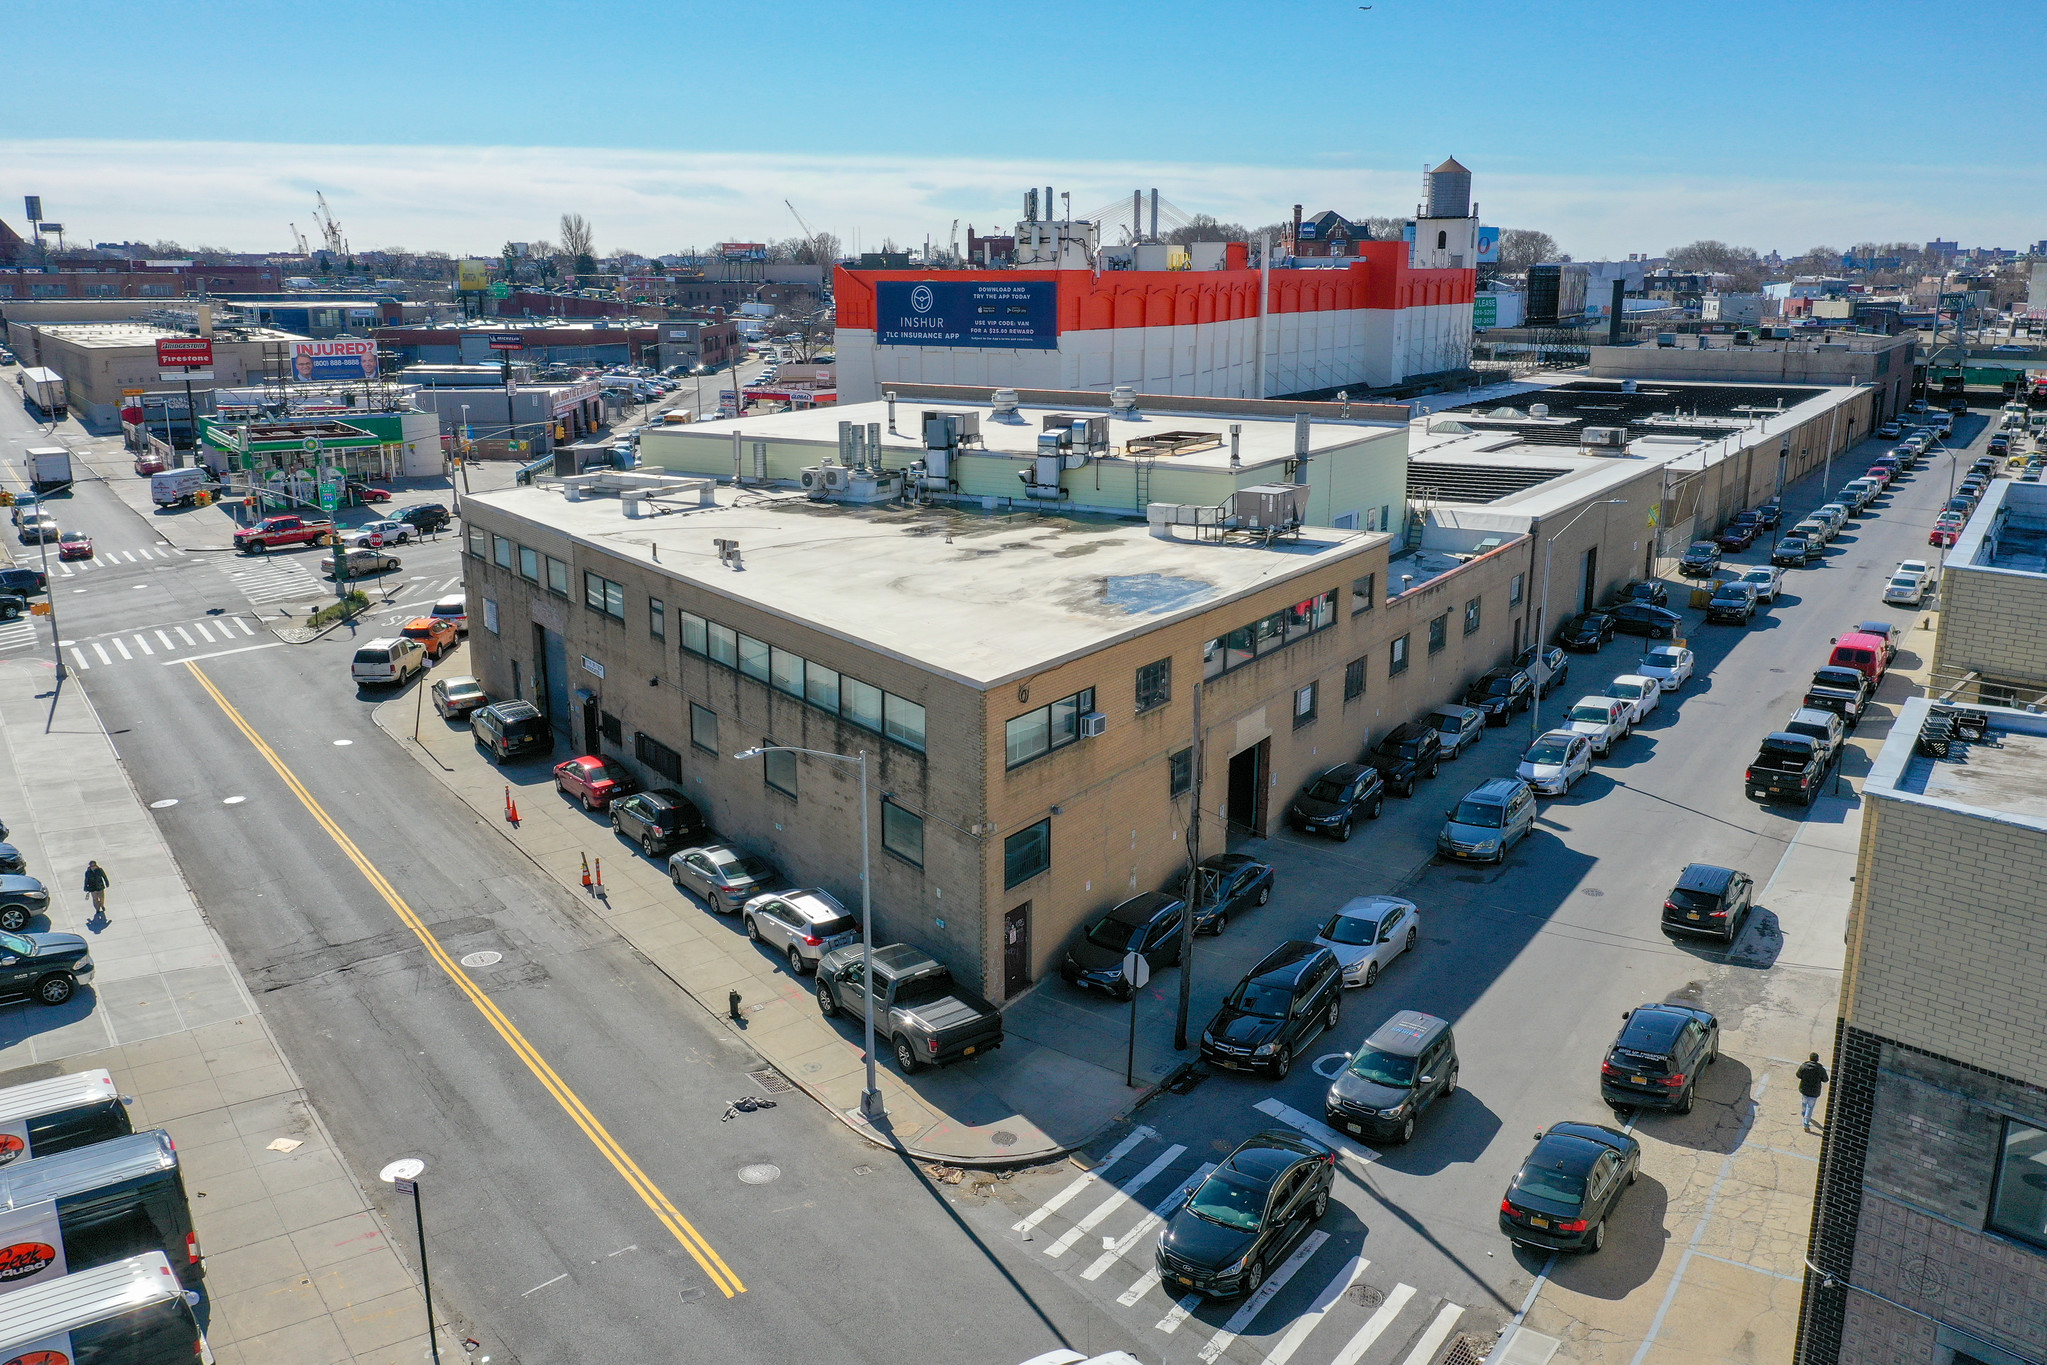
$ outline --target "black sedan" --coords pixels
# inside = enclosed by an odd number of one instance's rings
[[[1627,1133],[1600,1125],[1564,1121],[1537,1135],[1537,1142],[1500,1204],[1499,1222],[1502,1231],[1514,1242],[1540,1250],[1599,1250],[1605,1239],[1606,1221],[1626,1187],[1634,1182],[1640,1166],[1641,1144]]]
[[[1335,1153],[1311,1139],[1290,1131],[1271,1130],[1254,1134],[1229,1155],[1172,1216],[1160,1234],[1155,1255],[1160,1280],[1172,1292],[1224,1297],[1253,1294],[1328,1209],[1335,1170]]]
[[[72,998],[79,983],[91,980],[94,970],[86,940],[77,935],[61,933],[21,934],[0,931],[0,999],[29,998],[46,1005],[60,1005]]]
[[[0,873],[20,875],[26,873],[26,858],[16,847],[9,843],[0,842]]]
[[[1774,498],[1762,504],[1756,509],[1758,524],[1764,529],[1773,529],[1778,525],[1781,513],[1780,505]]]
[[[1378,818],[1384,808],[1385,782],[1376,768],[1361,764],[1343,764],[1328,768],[1311,780],[1289,806],[1286,822],[1298,832],[1326,834],[1340,842],[1349,841],[1355,821]]]
[[[1738,551],[1747,549],[1753,542],[1760,528],[1753,520],[1744,521],[1738,519],[1729,522],[1714,539],[1716,544],[1724,550]]]
[[[1720,547],[1712,540],[1700,540],[1691,543],[1679,561],[1678,571],[1682,576],[1694,578],[1711,578],[1720,566],[1722,557]]]
[[[1185,904],[1176,895],[1151,891],[1121,902],[1091,924],[1068,951],[1060,966],[1061,977],[1078,987],[1106,992],[1117,999],[1128,999],[1134,991],[1123,977],[1123,959],[1132,952],[1141,952],[1152,970],[1181,960],[1181,918]]]
[[[1224,932],[1230,915],[1268,903],[1274,884],[1274,868],[1243,854],[1217,854],[1206,859],[1184,879],[1180,889],[1183,896],[1193,897],[1198,876],[1199,886],[1195,922],[1196,931],[1219,935]]]
[[[707,831],[706,822],[696,804],[677,790],[663,788],[636,793],[611,801],[608,808],[614,830],[624,838],[638,843],[646,856],[653,857],[686,843],[693,843]]]
[[[1646,1108],[1668,1109],[1680,1114],[1690,1114],[1701,1071],[1717,1060],[1719,1037],[1718,1019],[1707,1011],[1683,1004],[1651,1003],[1623,1013],[1624,1025],[1602,1063],[1600,1085],[1603,1100],[1617,1109]]]
[[[1529,674],[1519,667],[1501,666],[1484,673],[1468,687],[1463,699],[1463,704],[1482,711],[1490,725],[1504,725],[1512,713],[1528,709],[1535,686]]]
[[[1773,565],[1784,567],[1804,567],[1823,554],[1823,548],[1816,542],[1805,536],[1791,535],[1780,539],[1772,549],[1770,561]]]
[[[1617,595],[1618,602],[1639,601],[1665,607],[1668,603],[1668,587],[1661,579],[1631,581],[1623,586]]]
[[[1567,620],[1558,637],[1558,643],[1566,649],[1581,652],[1595,652],[1613,637],[1616,627],[1615,619],[1611,614],[1600,612],[1586,612]]]
[[[1622,604],[1611,615],[1613,631],[1641,635],[1656,639],[1669,638],[1675,635],[1682,626],[1684,620],[1676,611],[1640,602]]]

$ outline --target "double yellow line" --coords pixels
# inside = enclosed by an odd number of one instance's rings
[[[747,1288],[711,1246],[648,1177],[534,1047],[445,951],[415,912],[323,808],[277,754],[197,666],[187,662],[186,667],[234,725],[245,736],[400,919],[414,933],[443,972],[455,984],[728,1299]]]

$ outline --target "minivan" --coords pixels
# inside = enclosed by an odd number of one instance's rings
[[[422,672],[427,667],[427,651],[420,641],[406,637],[387,637],[368,641],[356,650],[351,663],[351,678],[360,686],[398,686]]]
[[[127,1105],[106,1069],[71,1073],[0,1090],[0,1168],[23,1160],[47,1156],[133,1133]]]
[[[1862,673],[1875,685],[1881,682],[1887,667],[1885,642],[1877,636],[1860,632],[1850,632],[1837,638],[1827,661],[1828,666],[1848,667]]]
[[[474,742],[489,751],[501,763],[512,757],[551,752],[554,742],[553,733],[546,718],[532,702],[524,700],[509,700],[481,707],[471,713],[470,722]]]
[[[0,1168],[0,1209],[7,1210],[7,1232],[13,1243],[5,1258],[8,1278],[0,1279],[0,1295],[153,1250],[163,1253],[185,1286],[194,1288],[205,1272],[174,1143],[168,1133],[159,1129],[112,1139]]]
[[[164,1254],[153,1251],[56,1278],[7,1297],[5,1312],[0,1315],[0,1357],[10,1361],[75,1362],[79,1365],[154,1365],[168,1361],[204,1360],[204,1343],[190,1302]]]
[[[1419,1011],[1403,1010],[1392,1016],[1366,1039],[1331,1083],[1325,1096],[1325,1113],[1330,1126],[1354,1134],[1405,1143],[1413,1137],[1417,1116],[1434,1101],[1447,1098],[1457,1090],[1459,1062],[1450,1023]]]
[[[1513,845],[1533,830],[1536,805],[1532,789],[1519,778],[1502,777],[1489,780],[1466,795],[1455,808],[1446,810],[1447,822],[1438,836],[1438,852],[1443,856],[1457,860],[1502,862]]]

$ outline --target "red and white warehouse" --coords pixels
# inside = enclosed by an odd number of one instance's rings
[[[1359,242],[1357,258],[1338,268],[1293,267],[1279,259],[1268,272],[1250,268],[1243,244],[1192,249],[1196,263],[1211,259],[1218,268],[1174,270],[1016,269],[923,272],[838,270],[835,277],[838,383],[843,401],[872,400],[893,382],[1100,391],[1126,384],[1140,393],[1266,398],[1328,389],[1381,387],[1467,366],[1471,344],[1476,218],[1423,218],[1417,220],[1416,240]],[[943,315],[947,299],[982,314],[1041,312],[1045,322],[1020,346],[978,336],[952,319],[949,332],[921,345],[907,301],[928,306],[935,290],[941,302],[928,312]],[[1086,253],[1057,252],[1052,260],[1085,262]],[[1020,237],[1034,227],[1064,230],[1067,224],[1021,224]],[[1001,306],[1002,290],[1021,298],[1015,307]],[[1024,299],[1018,286],[1041,286]]]

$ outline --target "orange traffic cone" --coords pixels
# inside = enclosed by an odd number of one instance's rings
[[[592,885],[591,871],[588,857],[586,853],[582,858],[581,883],[586,892]]]
[[[516,827],[520,822],[520,817],[515,799],[509,799],[509,804],[508,821]]]

